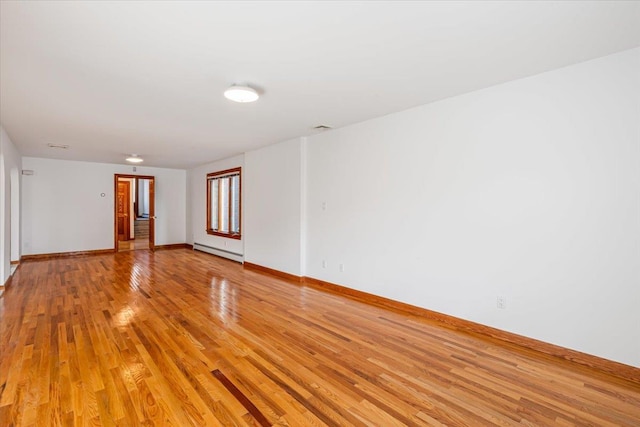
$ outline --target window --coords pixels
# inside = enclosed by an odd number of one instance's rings
[[[241,167],[207,174],[207,233],[231,238],[240,239],[241,215]]]

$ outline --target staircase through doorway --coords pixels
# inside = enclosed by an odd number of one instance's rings
[[[136,218],[134,221],[134,239],[127,241],[118,241],[118,251],[126,251],[144,249],[149,249],[149,218]]]

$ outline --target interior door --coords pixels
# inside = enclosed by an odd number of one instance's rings
[[[117,229],[118,241],[126,241],[130,239],[130,213],[131,187],[129,181],[122,181],[118,180],[117,193]]]
[[[149,241],[149,249],[153,250],[155,246],[155,219],[156,221],[155,212],[155,179],[149,179]]]

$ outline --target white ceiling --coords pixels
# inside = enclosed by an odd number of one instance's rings
[[[313,125],[323,124],[339,127],[544,71],[640,46],[640,2],[627,2],[153,2],[120,2],[3,1],[0,5],[0,122],[23,155],[114,163],[123,163],[126,153],[140,153],[148,166],[187,168],[295,137],[311,134]],[[234,82],[248,82],[263,94],[254,104],[235,104],[225,99],[221,93]],[[47,143],[71,145],[67,151],[48,148]]]

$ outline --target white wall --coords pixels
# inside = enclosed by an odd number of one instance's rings
[[[10,275],[10,262],[13,256],[19,257],[19,251],[14,247],[19,244],[20,235],[16,228],[19,228],[20,206],[15,202],[19,202],[20,192],[20,176],[22,159],[18,151],[1,125],[0,128],[0,242],[2,242],[0,249],[0,285],[4,284]]]
[[[187,239],[188,243],[197,243],[241,255],[244,255],[244,241],[245,237],[244,222],[245,209],[244,184],[245,175],[244,162],[244,155],[241,155],[226,159],[203,165],[188,171],[188,189],[189,221],[187,225],[187,230],[188,234]],[[241,177],[242,193],[241,208],[242,210],[241,239],[234,239],[206,234],[206,177],[208,173],[220,171],[238,167],[242,167],[242,173]]]
[[[185,243],[186,203],[186,171],[180,170],[137,166],[137,172],[132,172],[132,166],[23,157],[23,168],[34,170],[34,176],[24,176],[22,183],[22,222],[23,254],[34,254],[106,249],[114,247],[114,174],[134,174],[155,176],[156,231],[155,238],[156,245]]]
[[[308,148],[308,212],[307,275],[639,367],[640,365],[640,51],[636,49],[490,88],[310,137]],[[496,296],[506,297],[506,310],[496,308]]]
[[[243,211],[245,232],[245,261],[264,266],[296,275],[303,275],[301,263],[301,234],[303,229],[301,213],[302,179],[302,141],[298,138],[246,153],[245,158],[245,172],[243,178],[243,189],[245,203]]]
[[[10,243],[10,238],[6,238],[10,233],[10,212],[8,216],[6,212],[10,210],[10,188],[7,182],[10,181],[6,179],[4,154],[1,149],[3,144],[0,141],[0,243],[0,285],[4,285],[7,279],[10,275],[10,254],[11,250]]]
[[[14,164],[10,169],[11,204],[10,208],[11,212],[10,218],[11,240],[10,257],[11,261],[19,262],[21,257],[20,238],[20,202],[21,162],[21,158],[19,157],[19,162]]]

